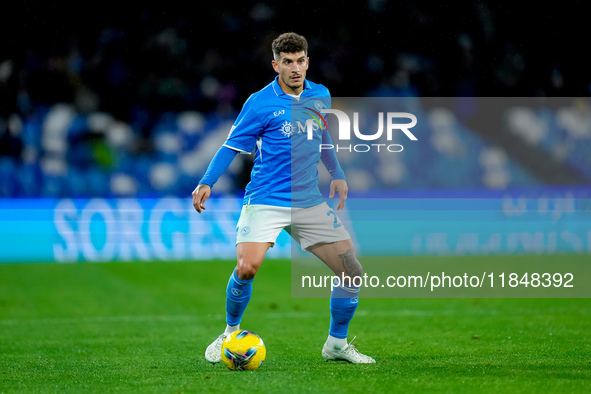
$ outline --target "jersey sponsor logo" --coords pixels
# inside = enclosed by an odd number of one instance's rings
[[[280,129],[283,135],[288,138],[292,136],[294,132],[294,129],[291,123],[292,122],[285,121],[280,127]]]
[[[307,109],[313,112],[313,114],[305,112],[304,114],[310,116],[317,123],[321,130],[323,128],[323,124],[328,130],[328,127],[325,118],[317,111],[311,108],[307,107],[304,108]],[[317,100],[320,104],[321,105],[323,104]]]
[[[273,112],[274,117],[277,117],[279,115],[285,114],[285,110],[281,110]]]
[[[311,117],[305,120],[305,124],[302,124],[299,120],[296,122],[298,127],[298,134],[303,133],[307,133],[309,139],[313,139],[309,136],[313,136],[315,134],[320,137],[323,129],[328,129],[326,121],[324,117],[317,111],[309,107],[304,107],[311,112],[304,112],[304,115]],[[318,107],[324,105],[317,99],[314,105]]]

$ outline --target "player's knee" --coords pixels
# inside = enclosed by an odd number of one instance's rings
[[[259,265],[249,261],[245,259],[238,259],[238,265],[237,263],[236,273],[239,279],[244,280],[250,280],[254,278],[258,270]]]
[[[357,273],[357,275],[362,276],[363,274],[363,267],[359,260],[355,259],[356,262],[355,269],[354,269]]]
[[[356,259],[355,260],[355,261],[350,264],[348,268],[348,275],[352,277],[362,277],[363,275],[363,268],[360,262]]]
[[[353,277],[357,277],[357,276],[361,277],[363,274],[363,268],[361,264],[357,258],[356,254],[352,248],[344,254],[339,255],[342,261],[343,268],[346,275]]]
[[[363,267],[357,260],[356,264],[350,264],[347,269],[340,272],[335,272],[339,278],[344,278],[341,280],[344,280],[343,284],[347,286],[359,286],[356,284],[361,283],[363,276]]]

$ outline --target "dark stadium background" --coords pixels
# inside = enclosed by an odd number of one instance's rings
[[[589,289],[591,241],[591,49],[588,7],[585,2],[453,1],[294,1],[288,2],[90,2],[25,1],[0,3],[0,392],[271,392],[352,392],[591,392],[591,358]],[[349,340],[378,361],[369,367],[324,362],[319,353],[328,327],[328,289],[318,288],[322,298],[294,294],[297,270],[328,269],[316,261],[297,266],[297,256],[285,232],[269,252],[241,327],[260,333],[268,349],[264,367],[254,373],[235,373],[204,361],[203,352],[224,326],[224,290],[235,263],[235,229],[252,158],[239,155],[215,186],[205,214],[197,215],[191,204],[191,194],[248,96],[266,85],[275,75],[270,65],[272,39],[289,30],[305,35],[310,43],[309,79],[326,85],[334,97],[390,97],[385,103],[416,104],[418,142],[404,141],[404,154],[340,156],[351,192],[340,218],[359,244],[360,259],[369,275],[466,274],[486,278],[520,273],[515,287],[451,288],[363,289],[361,304],[350,327]],[[528,286],[524,273],[573,274],[573,288]],[[327,174],[320,173],[322,192],[327,195]],[[100,262],[104,264],[50,264],[46,262]]]
[[[131,156],[154,160],[154,131],[165,115],[190,110],[232,119],[248,96],[274,78],[269,44],[280,33],[293,30],[305,35],[310,42],[310,79],[328,85],[333,96],[426,96],[441,97],[474,96],[486,97],[589,96],[591,79],[590,46],[582,2],[568,2],[560,7],[511,2],[481,1],[435,3],[370,0],[344,4],[336,1],[277,4],[269,2],[201,3],[194,8],[120,4],[109,7],[100,3],[70,4],[27,1],[5,7],[1,15],[0,83],[0,155],[13,158],[5,171],[18,171],[23,161],[23,135],[10,130],[32,118],[45,116],[43,111],[58,103],[72,103],[77,113],[105,112],[133,127],[134,142],[127,147]],[[79,168],[99,168],[97,179],[114,172],[112,152],[101,148],[100,137],[80,128],[68,141],[68,162]],[[119,195],[100,188],[41,187],[47,174],[36,166],[31,184],[19,187],[3,182],[0,196],[66,196]],[[154,188],[137,188],[126,195],[188,195],[200,177],[201,169],[165,191]],[[236,174],[231,192],[239,192],[248,180],[248,165]],[[42,148],[29,163],[44,159]],[[9,117],[16,114],[20,122],[9,122]]]

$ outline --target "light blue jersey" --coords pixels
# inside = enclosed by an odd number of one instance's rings
[[[244,105],[223,146],[248,154],[256,147],[254,164],[250,183],[246,186],[244,204],[259,204],[289,207],[309,207],[317,205],[324,201],[318,187],[318,173],[317,166],[321,159],[319,144],[332,144],[325,122],[319,112],[321,108],[331,108],[330,92],[322,85],[305,80],[305,88],[297,100],[283,91],[276,79],[260,91],[251,95]],[[323,154],[322,160],[334,179],[344,179],[344,175],[336,159],[333,150]],[[311,128],[313,138],[309,140],[307,130]]]

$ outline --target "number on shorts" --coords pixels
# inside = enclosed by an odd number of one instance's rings
[[[338,219],[335,212],[333,210],[329,210],[327,213],[327,216],[333,215],[334,217],[333,227],[336,229],[337,228],[341,226],[343,224],[338,223]]]

